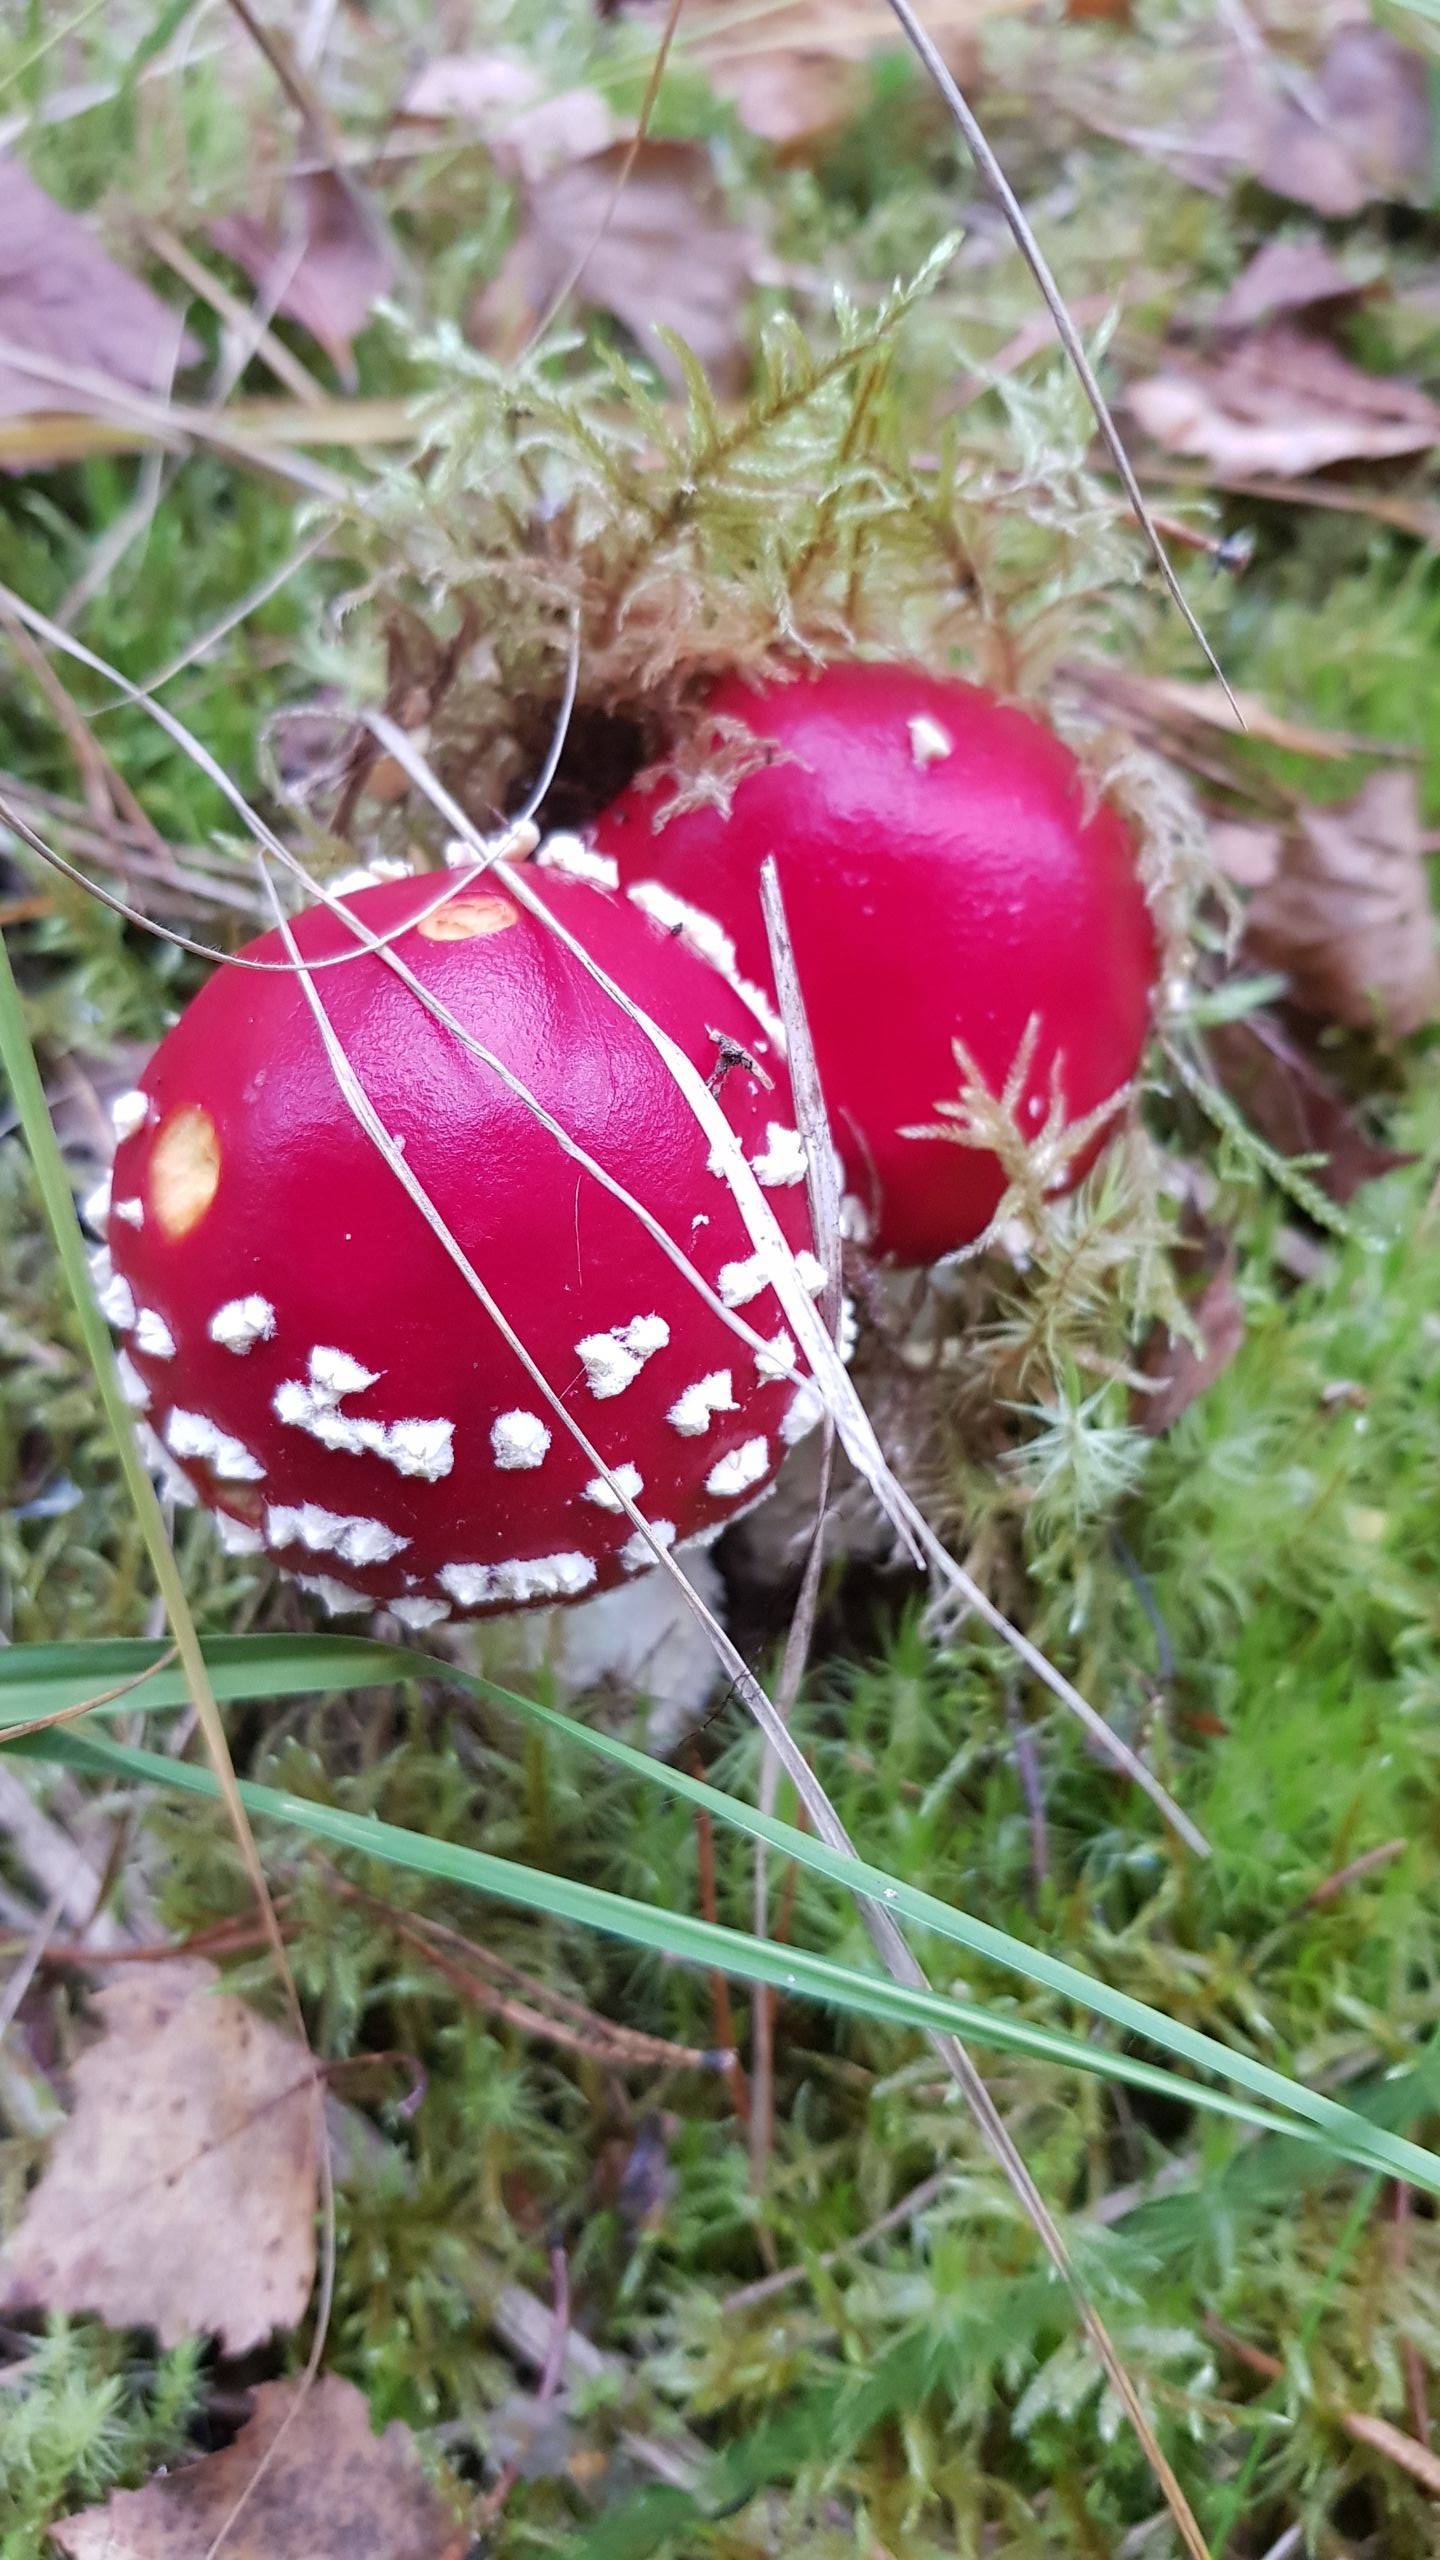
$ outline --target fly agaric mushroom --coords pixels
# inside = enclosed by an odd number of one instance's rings
[[[1064,744],[1034,717],[978,687],[905,665],[849,663],[757,690],[731,677],[709,697],[708,715],[747,727],[768,747],[764,763],[737,782],[729,811],[705,804],[656,825],[657,777],[640,775],[592,828],[594,848],[616,863],[630,899],[774,1003],[757,873],[773,852],[833,1133],[875,1250],[903,1263],[925,1263],[982,1235],[1006,1193],[1006,1169],[973,1129],[959,1144],[960,1115],[936,1123],[962,1091],[957,1039],[997,1101],[1011,1080],[1016,1136],[1045,1146],[1044,1187],[1067,1189],[1095,1160],[1106,1126],[1066,1148],[1061,1133],[1099,1113],[1133,1079],[1147,1034],[1158,947],[1129,831]]]
[[[124,1339],[124,1386],[238,1552],[268,1551],[334,1612],[387,1603],[406,1625],[575,1598],[616,1584],[655,1560],[621,1497],[631,1497],[662,1546],[717,1532],[767,1489],[786,1449],[818,1413],[751,1237],[699,1124],[651,1042],[544,923],[490,883],[460,884],[439,904],[434,875],[359,891],[346,908],[422,985],[660,1225],[750,1331],[739,1338],[641,1222],[417,996],[330,908],[313,908],[290,930],[307,964],[352,955],[309,976],[223,969],[202,989],[119,1104],[102,1304]],[[748,1052],[712,1084],[813,1293],[822,1287],[784,1067],[717,973],[617,896],[553,868],[530,874],[538,898],[704,1071]],[[342,1095],[306,989],[310,988],[386,1132],[560,1402],[551,1404]],[[270,932],[243,956],[285,963],[285,942]],[[602,1464],[571,1438],[569,1414]]]

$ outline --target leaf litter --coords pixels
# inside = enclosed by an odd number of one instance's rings
[[[0,2307],[66,2313],[92,2312],[115,2326],[152,2328],[167,2347],[190,2335],[212,2333],[228,2354],[245,2354],[302,2319],[315,2278],[318,2179],[314,2067],[305,2050],[234,1995],[217,1989],[216,1969],[197,1958],[131,1968],[97,1996],[103,2033],[73,2065],[74,2106],[0,2256]]]
[[[1304,1011],[1359,1029],[1403,1038],[1434,1018],[1440,1006],[1440,973],[1425,861],[1426,840],[1415,773],[1405,766],[1375,772],[1350,801],[1330,808],[1304,807],[1268,848],[1251,844],[1250,861],[1257,870],[1246,913],[1245,944],[1257,960],[1286,974],[1293,999]]]
[[[304,2390],[294,2379],[263,2384],[255,2391],[253,2412],[230,2446],[51,2526],[53,2537],[70,2560],[206,2560],[222,2532],[225,2560],[463,2560],[471,2536],[420,2464],[411,2432],[397,2420],[376,2436],[363,2392],[341,2377],[329,2375]]]
[[[1241,341],[1210,362],[1174,352],[1157,371],[1129,386],[1129,410],[1143,430],[1168,451],[1198,458],[1224,479],[1264,473],[1285,479],[1356,460],[1381,460],[1426,453],[1440,443],[1440,403],[1415,384],[1365,371],[1317,334],[1280,322]]]
[[[136,2532],[136,2538],[131,2546],[112,2537],[104,2542],[92,2542],[92,2545],[83,2545],[80,2541],[63,2547],[74,2547],[74,2550],[105,2550],[110,2556],[110,2560],[123,2560],[123,2554],[130,2546],[135,2550],[155,2550],[168,2557],[172,2550],[172,2543],[161,2539],[161,2510],[156,2503],[156,2508],[143,2525],[143,2532]],[[1253,844],[1253,865],[1257,866],[1253,873],[1253,886],[1260,888],[1273,885],[1273,879],[1280,875],[1281,863],[1290,858],[1286,853],[1286,843],[1290,839],[1282,832],[1276,832],[1276,847],[1273,847],[1273,868],[1266,868],[1269,853]],[[1292,300],[1288,302],[1282,297],[1271,305],[1271,310],[1294,310],[1294,307],[1311,307],[1330,300],[1330,294],[1312,294],[1306,293],[1303,300]],[[213,2467],[213,2463],[204,2463],[196,2465],[192,2473],[186,2473],[173,2483],[151,2483],[157,2493],[173,2486],[179,2486],[179,2481],[200,2481],[200,2474]],[[633,328],[633,322],[618,301],[606,302],[602,294],[594,294],[594,305],[612,310],[629,328]],[[1193,1312],[1202,1335],[1207,1329],[1207,1323],[1202,1315],[1202,1310],[1206,1293],[1202,1293],[1202,1300],[1198,1300]],[[687,307],[682,318],[676,325],[683,325],[690,338],[694,338],[694,325],[692,325],[692,314]],[[1221,1334],[1225,1329],[1225,1313],[1218,1302],[1214,1312],[1217,1317],[1217,1334]],[[530,184],[536,184],[536,169],[526,169],[522,161],[518,161],[518,168]],[[254,2546],[254,2550],[282,2550],[282,2542],[275,2540],[262,2545],[259,2541]],[[174,2552],[177,2552],[177,2559],[186,2552],[190,2552],[190,2542],[174,2542]],[[227,2544],[231,2549],[246,2552],[250,2547],[242,2540],[232,2540]],[[329,2545],[324,2542],[310,2542],[309,2549],[327,2553]],[[641,308],[647,324],[653,315],[653,305],[634,305]],[[346,2550],[366,2550],[365,2542],[346,2542]],[[648,346],[648,339],[641,328],[635,328],[635,335],[641,335],[642,346]],[[1253,829],[1253,836],[1269,835],[1265,829]],[[746,288],[747,276],[740,284],[740,295]],[[254,2453],[265,2449],[257,2441]],[[120,2532],[120,2524],[115,2524],[113,2534]],[[551,100],[547,105],[559,105],[559,100]],[[225,2455],[215,2458],[215,2464],[225,2459]],[[219,2511],[218,2522],[223,2522],[223,2511]],[[543,308],[543,300],[547,299],[541,294],[538,300]],[[141,2502],[149,2495],[149,2491],[141,2494]],[[576,154],[581,159],[587,159],[588,154]],[[238,2445],[231,2447],[231,2452],[238,2452]],[[259,2412],[256,2412],[256,2421],[250,2424],[259,2423]],[[1294,279],[1291,279],[1291,292],[1294,292]],[[90,2519],[77,2519],[77,2522],[90,2522]],[[1250,323],[1232,323],[1232,325],[1250,325]],[[1227,1029],[1245,1029],[1245,1027],[1227,1027]],[[74,2524],[66,2531],[74,2533]],[[164,2516],[169,2516],[169,2509],[164,2509]],[[121,2501],[113,2501],[113,2506],[118,2506]],[[743,351],[740,351],[740,361],[743,361]],[[64,2542],[64,2534],[61,2534],[61,2542]],[[1273,289],[1273,279],[1271,279],[1271,289]],[[327,2392],[329,2386],[323,2386]],[[578,245],[584,246],[584,241]]]
[[[105,415],[107,404],[101,391],[28,370],[21,359],[29,353],[50,364],[108,378],[120,389],[166,393],[176,370],[197,360],[201,350],[174,309],[112,257],[88,223],[61,206],[12,158],[0,155],[0,417],[63,411]]]
[[[396,256],[383,226],[356,189],[333,170],[323,169],[291,176],[278,211],[265,217],[243,211],[219,216],[208,225],[209,240],[248,276],[267,312],[284,315],[301,327],[323,348],[348,386],[355,381],[353,343],[396,277]]]
[[[758,241],[730,214],[707,152],[693,142],[645,139],[640,144],[622,194],[611,213],[616,185],[632,145],[620,142],[553,168],[539,183],[521,175],[517,235],[498,275],[473,304],[467,329],[476,342],[501,357],[515,354],[588,250],[576,298],[620,320],[673,390],[684,388],[684,367],[659,333],[669,330],[684,338],[722,395],[738,394],[749,368],[742,309],[757,269]]]
[[[1339,27],[1313,71],[1261,43],[1236,43],[1227,60],[1222,98],[1214,117],[1180,147],[1179,164],[1194,183],[1213,188],[1251,177],[1268,191],[1330,219],[1350,218],[1374,203],[1423,201],[1431,179],[1434,122],[1424,63],[1407,45],[1374,24],[1355,23]]]

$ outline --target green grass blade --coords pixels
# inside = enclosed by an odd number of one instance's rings
[[[206,1636],[202,1645],[215,1696],[225,1704],[343,1690],[417,1676],[417,1658],[359,1637],[264,1635]],[[87,1699],[134,1679],[166,1648],[144,1638],[118,1638],[0,1648],[0,1740],[6,1727],[78,1707]],[[186,1703],[190,1694],[182,1670],[175,1666],[162,1669],[101,1712],[163,1711]]]
[[[1340,2157],[1440,2193],[1440,2158],[1317,2092],[1055,1958],[860,1860],[852,1860],[792,1826],[595,1728],[423,1653],[366,1640],[317,1637],[208,1639],[229,1698],[268,1694],[263,1683],[280,1672],[294,1692],[342,1685],[333,1675],[346,1660],[352,1686],[425,1677],[455,1684],[672,1793],[847,1889],[868,1893],[894,1914],[1020,1976],[1244,2092],[1251,2105],[1240,2109],[1204,2084],[1166,2073],[1142,2082],[1212,2110],[1295,2135],[1308,2126]],[[0,1655],[0,1723],[26,1720],[10,1708],[28,1654],[76,1656],[68,1694],[57,1679],[51,1693],[57,1705],[70,1704],[114,1682],[121,1646],[14,1648]],[[437,1874],[420,1853],[429,1849],[473,1861],[482,1856],[365,1820],[360,1843],[381,1856],[379,1837],[404,1847],[390,1862]],[[1064,2038],[1067,2062],[1121,2078],[1156,2068]],[[504,1861],[486,1858],[484,1877],[473,1867],[451,1879],[515,1899],[497,1879],[511,1872]],[[198,1786],[202,1774],[148,1754],[133,1755],[161,1782]],[[731,1972],[737,1947],[761,1953],[763,1943],[726,1931],[727,1954],[711,1951],[693,1960]],[[996,2021],[986,2009],[966,2010],[965,2032],[994,2043],[993,2027],[1017,2033],[1020,2021]],[[662,1934],[639,1941],[680,1954],[664,1929],[702,1926],[668,1913],[655,1916]],[[789,1988],[795,1952],[782,1950],[779,1971],[741,1973]],[[57,1734],[26,1746],[61,1757],[86,1745]],[[298,1820],[301,1801],[261,1790],[262,1809],[293,1808],[279,1818]],[[313,1805],[317,1837],[323,1823],[355,1824],[357,1818]],[[144,1645],[133,1644],[117,1676],[128,1676],[144,1662]],[[161,1684],[171,1673],[126,1698],[158,1703]],[[946,2002],[943,2024],[954,2031],[963,2004]],[[933,2028],[936,2017],[907,2012],[905,2022]],[[878,1980],[851,1972],[850,1979],[878,1993]],[[248,1647],[257,1649],[248,1685],[244,1666]],[[103,1655],[111,1681],[96,1676]],[[597,1915],[591,1926],[616,1926]]]
[[[1291,2119],[1132,2057],[1105,2051],[1061,2030],[1049,2029],[932,1991],[914,1989],[824,1957],[612,1893],[565,1877],[249,1782],[240,1783],[247,1812],[288,1825],[333,1846],[617,1936],[666,1956],[900,2027],[959,2034],[981,2044],[1139,2086],[1271,2133],[1312,2141],[1362,2166],[1376,2166],[1376,2146],[1394,2140],[1346,2111],[1343,2135],[1317,2133]],[[89,1735],[59,1731],[16,1745],[20,1752],[93,1772],[214,1798],[219,1790],[208,1770]],[[1440,2190],[1440,2163],[1417,2151],[1429,2183]]]

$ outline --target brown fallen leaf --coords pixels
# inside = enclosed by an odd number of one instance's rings
[[[1214,325],[1225,333],[1247,331],[1280,316],[1354,298],[1363,290],[1317,234],[1294,238],[1271,238],[1262,245],[1228,289],[1214,313]]]
[[[51,2534],[70,2560],[205,2560],[242,2496],[246,2498],[223,2542],[225,2560],[462,2560],[470,2537],[420,2466],[413,2438],[399,2420],[375,2436],[364,2394],[341,2376],[323,2376],[307,2390],[293,2380],[262,2384],[255,2392],[253,2413],[229,2447],[51,2526]],[[255,2479],[260,2462],[279,2436],[286,2429],[267,2468]]]
[[[732,61],[718,60],[711,68],[711,82],[718,94],[731,102],[745,128],[787,158],[801,158],[843,131],[860,111],[868,91],[863,63],[801,44],[792,49],[751,51]]]
[[[397,112],[406,121],[462,124],[483,139],[507,173],[537,185],[553,167],[605,150],[620,137],[620,126],[607,100],[593,88],[575,88],[547,97],[538,76],[528,65],[502,52],[481,52],[476,54],[443,56],[425,67],[406,91]]]
[[[1305,1011],[1349,1025],[1404,1037],[1440,1010],[1440,969],[1424,859],[1425,842],[1415,773],[1405,767],[1374,773],[1350,802],[1333,807],[1304,809],[1283,839],[1279,868],[1253,892],[1246,914],[1245,945],[1257,959],[1287,975],[1293,1000]]]
[[[1237,48],[1228,65],[1219,111],[1190,139],[1181,161],[1196,182],[1213,186],[1241,174],[1255,177],[1267,190],[1331,219],[1352,216],[1371,203],[1425,198],[1431,174],[1432,122],[1424,64],[1414,52],[1374,24],[1355,23],[1340,28],[1313,73],[1276,54],[1259,55],[1252,46]]]
[[[1277,877],[1283,856],[1284,832],[1279,825],[1252,821],[1229,820],[1212,823],[1207,844],[1212,862],[1223,877],[1238,886],[1255,890]]]
[[[683,389],[683,371],[655,330],[666,326],[687,340],[723,397],[738,393],[748,363],[739,318],[754,269],[756,242],[728,214],[707,153],[695,142],[644,140],[614,212],[602,233],[628,146],[619,143],[553,171],[541,185],[522,183],[520,229],[499,275],[472,307],[468,329],[477,342],[504,354],[513,353],[588,249],[590,253],[576,298],[621,320],[674,389]]]
[[[494,50],[475,53],[442,55],[425,65],[404,92],[396,112],[402,119],[429,122],[461,122],[483,132],[534,103],[543,94],[539,74],[519,57]]]
[[[1214,1382],[1237,1356],[1246,1332],[1244,1311],[1235,1283],[1236,1256],[1232,1244],[1214,1239],[1214,1249],[1221,1257],[1188,1309],[1198,1340],[1160,1329],[1147,1348],[1142,1366],[1153,1387],[1135,1397],[1135,1421],[1150,1437],[1164,1434]]]
[[[1412,1156],[1371,1140],[1342,1090],[1271,1015],[1261,1011],[1209,1030],[1204,1045],[1213,1071],[1224,1089],[1263,1138],[1282,1156],[1318,1158],[1312,1177],[1328,1197],[1343,1206],[1365,1184],[1415,1160]]]
[[[703,61],[713,88],[732,101],[743,125],[788,158],[802,158],[837,135],[866,102],[866,59],[902,41],[887,0],[778,0],[762,10],[704,7],[686,13],[686,40]],[[976,38],[986,21],[1029,7],[1032,0],[929,0],[924,14],[927,34],[964,81],[974,75]]]
[[[167,2347],[190,2335],[213,2332],[232,2356],[245,2353],[302,2316],[314,2280],[317,2180],[314,2070],[309,2055],[237,1997],[216,1990],[215,1968],[193,1960],[135,1967],[98,1996],[104,2032],[74,2066],[75,2105],[0,2257],[0,2307],[95,2313],[115,2327],[148,2326]]]
[[[209,240],[247,274],[266,308],[288,317],[306,330],[327,353],[347,386],[355,383],[352,343],[395,278],[394,253],[378,218],[372,217],[358,193],[329,169],[294,176],[287,185],[281,217],[272,220],[244,212],[220,217],[208,224]]]
[[[165,393],[177,368],[194,362],[202,351],[175,311],[110,257],[87,223],[58,205],[16,161],[0,155],[0,416],[15,417],[37,412],[79,411],[103,416],[107,405],[102,395],[30,373],[19,359],[24,354],[112,379],[118,387]],[[43,453],[29,453],[29,462],[44,460]]]
[[[1248,338],[1211,363],[1174,355],[1159,372],[1130,386],[1127,398],[1132,413],[1143,430],[1168,451],[1199,457],[1221,476],[1268,474],[1289,478],[1355,459],[1378,459],[1423,452],[1440,443],[1440,404],[1412,383],[1366,373],[1319,336],[1282,324]]]

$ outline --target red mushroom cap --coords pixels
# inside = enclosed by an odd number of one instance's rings
[[[1002,1094],[1033,1016],[1039,1024],[1017,1114],[1025,1135],[1045,1127],[1056,1076],[1068,1126],[1096,1111],[1133,1079],[1147,1035],[1158,948],[1127,825],[1096,795],[1075,755],[1040,721],[977,687],[904,665],[847,663],[759,691],[732,677],[712,694],[707,710],[776,743],[773,758],[737,784],[730,814],[705,805],[653,826],[665,795],[643,774],[598,820],[592,841],[617,864],[629,894],[712,952],[728,936],[738,977],[772,987],[757,879],[761,860],[774,853],[833,1132],[878,1251],[905,1263],[926,1263],[982,1234],[1006,1191],[995,1154],[910,1130],[936,1126],[938,1105],[958,1100],[962,1079],[952,1043],[959,1037],[994,1095]],[[1092,1162],[1104,1136],[1067,1162],[1053,1187],[1068,1187]]]
[[[223,969],[203,988],[119,1106],[108,1232],[113,1274],[101,1300],[124,1336],[126,1388],[239,1550],[267,1549],[333,1609],[389,1603],[407,1624],[585,1596],[654,1561],[613,1486],[578,1446],[344,1099],[298,976]],[[348,909],[375,935],[416,919],[392,945],[397,957],[657,1221],[767,1345],[758,1355],[697,1292],[640,1222],[373,953],[309,980],[379,1118],[539,1369],[664,1545],[721,1529],[765,1489],[816,1400],[776,1371],[797,1365],[775,1296],[704,1134],[653,1045],[546,926],[507,895],[502,872],[437,904],[433,874],[352,894]],[[813,1290],[820,1286],[785,1067],[772,1051],[763,1063],[770,1089],[721,1045],[759,1054],[755,1023],[717,973],[618,897],[534,868],[526,880],[597,961],[709,1077]],[[292,928],[308,962],[356,949],[342,920],[318,906]],[[285,944],[270,932],[245,955],[284,962]]]

